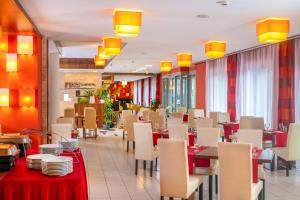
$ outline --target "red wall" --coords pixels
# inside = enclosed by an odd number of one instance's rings
[[[205,109],[206,107],[206,70],[206,65],[204,61],[203,63],[199,63],[195,65],[196,75],[196,108],[201,109]]]
[[[122,87],[122,82],[116,82],[112,84],[111,84],[109,88],[110,92],[111,95],[116,96],[117,99],[133,99],[133,82],[127,82],[127,85],[123,86]]]
[[[18,132],[24,128],[40,128],[41,121],[39,111],[40,106],[38,102],[39,98],[38,99],[40,88],[40,62],[40,51],[41,39],[34,35],[34,51],[33,55],[18,55],[18,72],[6,72],[6,61],[5,54],[0,54],[0,88],[10,88],[10,107],[0,107],[0,123],[2,126],[2,132]],[[36,105],[31,107],[20,107],[18,101],[19,103],[19,89],[23,89],[28,88],[35,89],[36,93],[35,97]],[[17,35],[9,35],[8,38],[9,53],[17,53]]]

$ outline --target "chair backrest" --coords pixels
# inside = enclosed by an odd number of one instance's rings
[[[178,107],[177,110],[178,113],[186,114],[187,110],[185,107]]]
[[[122,110],[121,117],[124,121],[125,116],[128,115],[132,115],[133,114],[132,110]]]
[[[195,118],[194,113],[194,109],[189,109],[188,112],[188,127],[194,129],[196,128]]]
[[[204,118],[205,117],[204,110],[205,109],[194,109],[194,117],[197,118]]]
[[[209,119],[210,117],[213,121],[213,127],[216,128],[218,124],[219,114],[221,112],[210,112],[209,115]]]
[[[124,131],[128,132],[127,133],[127,140],[132,141],[134,141],[134,131],[133,124],[138,121],[138,116],[134,115],[126,115],[124,119]]]
[[[174,124],[182,124],[182,119],[180,118],[174,118],[170,117],[172,118],[167,118],[167,127],[168,129],[169,125]]]
[[[65,138],[71,138],[71,132],[73,128],[73,125],[69,123],[63,123],[65,124],[59,123],[61,124],[52,124],[51,126],[52,142],[53,143],[58,143],[58,140],[59,142],[61,138],[60,136],[64,137]]]
[[[201,146],[206,146],[217,147],[220,137],[220,128],[198,128],[197,131],[197,144],[199,144]]]
[[[135,159],[144,160],[153,160],[153,149],[154,151],[153,140],[151,124],[150,123],[146,123],[136,122],[134,123],[133,124],[134,129],[135,151]]]
[[[96,117],[96,112],[95,108],[90,108],[86,107],[84,110],[84,128],[90,129],[94,129],[97,128]]]
[[[159,115],[165,116],[164,117],[165,119],[166,115],[166,109],[164,108],[159,108],[155,111],[159,113]]]
[[[265,129],[264,124],[264,118],[262,117],[255,117],[251,119],[252,125],[252,129],[258,129],[263,130]]]
[[[168,124],[169,137],[170,139],[185,140],[187,141],[187,145],[188,143],[188,126],[185,124],[170,124],[169,126]]]
[[[218,143],[218,153],[220,169],[220,188],[221,186],[220,195],[220,199],[225,200],[252,200],[251,196],[252,184],[252,155],[251,144],[226,143]]]
[[[152,129],[153,130],[160,130],[165,129],[165,120],[164,116],[160,115],[159,115],[152,117],[151,121]]]
[[[297,124],[293,123],[289,125],[288,140],[287,139],[288,156],[289,160],[300,160],[300,124]]]
[[[142,111],[142,114],[144,121],[149,121],[149,115],[150,111],[149,110],[146,110]]]
[[[177,112],[173,112],[171,115],[172,118],[178,118],[183,119],[183,113]]]
[[[69,123],[70,124],[74,124],[74,118],[68,117],[59,117],[58,119],[57,117],[56,123],[61,124]]]
[[[150,121],[154,118],[159,116],[159,113],[152,111],[150,112],[149,113],[149,119]]]
[[[240,129],[257,129],[264,130],[264,118],[260,117],[248,116],[241,116],[240,121]]]
[[[75,109],[73,108],[65,108],[64,111],[64,117],[69,118],[74,118],[75,116]]]
[[[237,142],[240,143],[245,143],[252,144],[252,147],[262,148],[264,146],[262,145],[263,141],[262,140],[263,134],[262,130],[256,129],[240,129],[236,134],[237,138]]]
[[[199,128],[212,128],[213,126],[213,119],[209,118],[197,118],[199,119],[195,119],[196,128],[198,129]]]
[[[168,139],[162,139],[158,141],[158,145],[160,162],[160,195],[170,197],[181,197],[188,192],[188,188],[187,190],[189,179],[188,164],[187,151],[186,142],[184,141]]]
[[[220,112],[218,116],[218,121],[219,123],[230,122],[230,114],[227,112]]]
[[[143,111],[149,111],[149,108],[141,107],[140,107],[138,115],[141,116],[143,116]]]

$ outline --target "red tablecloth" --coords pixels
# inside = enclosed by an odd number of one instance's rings
[[[239,123],[231,122],[229,123],[223,123],[224,135],[226,140],[229,140],[230,139],[230,135],[232,135],[232,134],[237,132],[239,128]]]
[[[183,121],[184,123],[188,122],[188,114],[184,114],[183,117]]]
[[[153,145],[157,145],[157,142],[159,138],[169,138],[168,133],[168,131],[166,130],[162,130],[164,131],[157,131],[153,132]],[[190,146],[194,146],[195,142],[195,134],[193,133],[189,133],[188,136],[189,140],[189,144]]]
[[[79,157],[80,163],[73,163],[73,173],[63,177],[49,177],[42,174],[41,171],[33,170],[29,170],[26,166],[26,159],[24,158],[18,159],[14,168],[6,174],[0,182],[0,199],[3,200],[70,200],[88,200],[88,192],[87,188],[86,175],[84,163],[81,153],[78,153]],[[68,156],[72,156],[69,153]]]
[[[279,147],[285,147],[287,146],[287,142],[288,134],[287,132],[277,131],[275,131],[276,137],[276,146]]]
[[[254,148],[252,150],[252,169],[253,183],[257,183],[259,178],[258,175],[258,163],[259,165],[258,159],[260,156],[262,152],[262,149]]]
[[[198,157],[196,160],[194,156],[195,152],[199,152],[207,148],[208,147],[200,146],[194,147],[190,146],[189,148],[188,146],[188,157],[189,173],[192,174],[193,174],[193,169],[195,164],[195,167],[209,167],[210,165],[210,160],[208,159],[199,159]]]

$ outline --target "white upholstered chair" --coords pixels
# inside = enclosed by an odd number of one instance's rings
[[[187,110],[185,107],[178,107],[177,110],[177,112],[184,114],[186,114]]]
[[[132,110],[122,110],[121,117],[120,121],[118,122],[121,123],[121,126],[124,130],[124,122],[125,116],[132,115],[133,114]],[[123,129],[123,141],[125,138],[125,132]]]
[[[196,127],[196,123],[195,120],[194,109],[189,109],[188,112],[188,125],[189,129],[194,129],[195,131]]]
[[[219,168],[220,172],[220,200],[255,200],[259,197],[260,200],[263,195],[263,184],[261,180],[257,183],[253,183],[252,172],[252,149],[251,144],[225,143],[219,143],[218,146]]]
[[[195,119],[196,128],[198,129],[199,128],[212,128],[213,126],[213,119],[209,118],[197,118],[199,119]]]
[[[286,162],[286,176],[289,176],[290,162],[291,161],[295,161],[300,160],[300,124],[297,124],[293,123],[289,125],[289,128],[287,142],[287,147],[281,147],[273,148],[275,155],[285,160]]]
[[[186,147],[187,145],[185,141],[168,139],[162,139],[158,141],[159,154],[160,162],[160,190],[161,200],[165,197],[188,199],[199,187],[199,199],[203,199],[203,180],[202,176],[193,175],[189,175],[188,166],[187,148]]]
[[[169,126],[168,124],[169,137],[170,139],[185,140],[187,141],[187,144],[189,144],[188,133],[188,125],[184,124],[170,124]]]
[[[83,138],[86,139],[87,137],[86,135],[88,129],[90,137],[94,137],[96,140],[97,134],[97,122],[96,109],[92,107],[85,107],[84,109],[84,113],[83,130]],[[94,132],[94,135],[92,136],[91,132]]]
[[[129,152],[129,142],[132,142],[133,144],[133,149],[135,149],[135,140],[133,124],[138,121],[138,117],[135,115],[126,115],[124,119],[124,132],[128,133],[127,134],[127,152]]]
[[[180,118],[182,121],[183,117],[183,113],[179,112],[172,112],[171,115],[172,118]]]
[[[205,109],[194,109],[194,117],[197,118],[204,118],[205,117],[204,110]]]
[[[182,119],[180,118],[176,118],[170,117],[172,118],[168,118],[167,121],[167,127],[172,124],[182,124]]]
[[[144,171],[146,168],[146,161],[150,161],[150,175],[152,178],[153,164],[153,159],[154,161],[158,157],[158,153],[157,149],[153,146],[153,140],[151,124],[149,123],[143,123],[135,122],[133,125],[134,129],[135,147],[135,161],[136,159],[135,173],[137,176],[138,166],[138,161],[143,159],[144,163]]]
[[[166,124],[165,125],[165,120],[164,116],[160,115],[156,116],[153,116],[151,119],[151,123],[153,131],[154,130],[162,130],[166,128],[165,126]]]

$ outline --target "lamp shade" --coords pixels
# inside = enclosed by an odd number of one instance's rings
[[[287,39],[289,31],[290,31],[290,26],[289,19],[281,18],[268,18],[257,21],[256,26],[256,33],[258,37],[259,42],[264,43],[271,43],[283,41]]]
[[[0,41],[0,53],[7,53],[8,51],[8,36],[3,34],[1,34]]]
[[[7,54],[6,55],[6,71],[9,72],[16,72],[17,70],[17,64],[18,66],[17,58],[17,54],[13,54],[9,53]]]
[[[101,60],[102,59],[106,60],[110,58],[110,56],[109,55],[105,53],[104,49],[100,44],[98,47],[98,56]]]
[[[171,71],[172,67],[172,61],[160,61],[160,68],[161,72],[167,72]]]
[[[190,53],[178,53],[177,56],[177,65],[181,67],[189,67],[192,63],[192,54]]]
[[[18,54],[22,54],[31,55],[33,54],[33,36],[17,36],[17,50]]]
[[[106,62],[104,59],[99,58],[98,54],[96,57],[95,55],[94,63],[95,61],[95,66],[105,66]]]
[[[106,54],[111,55],[119,55],[121,51],[122,43],[122,42],[121,38],[117,37],[103,37],[103,47]]]
[[[207,57],[210,58],[219,58],[224,57],[226,49],[226,42],[224,41],[209,41],[205,43],[205,52]]]
[[[20,89],[19,94],[19,104],[20,106],[24,106],[28,107],[35,106],[35,89]]]
[[[115,34],[119,36],[135,37],[138,36],[142,22],[142,11],[138,10],[121,9],[117,9],[114,11],[113,18],[113,22]]]
[[[0,107],[8,107],[9,105],[9,89],[7,88],[0,88]]]

